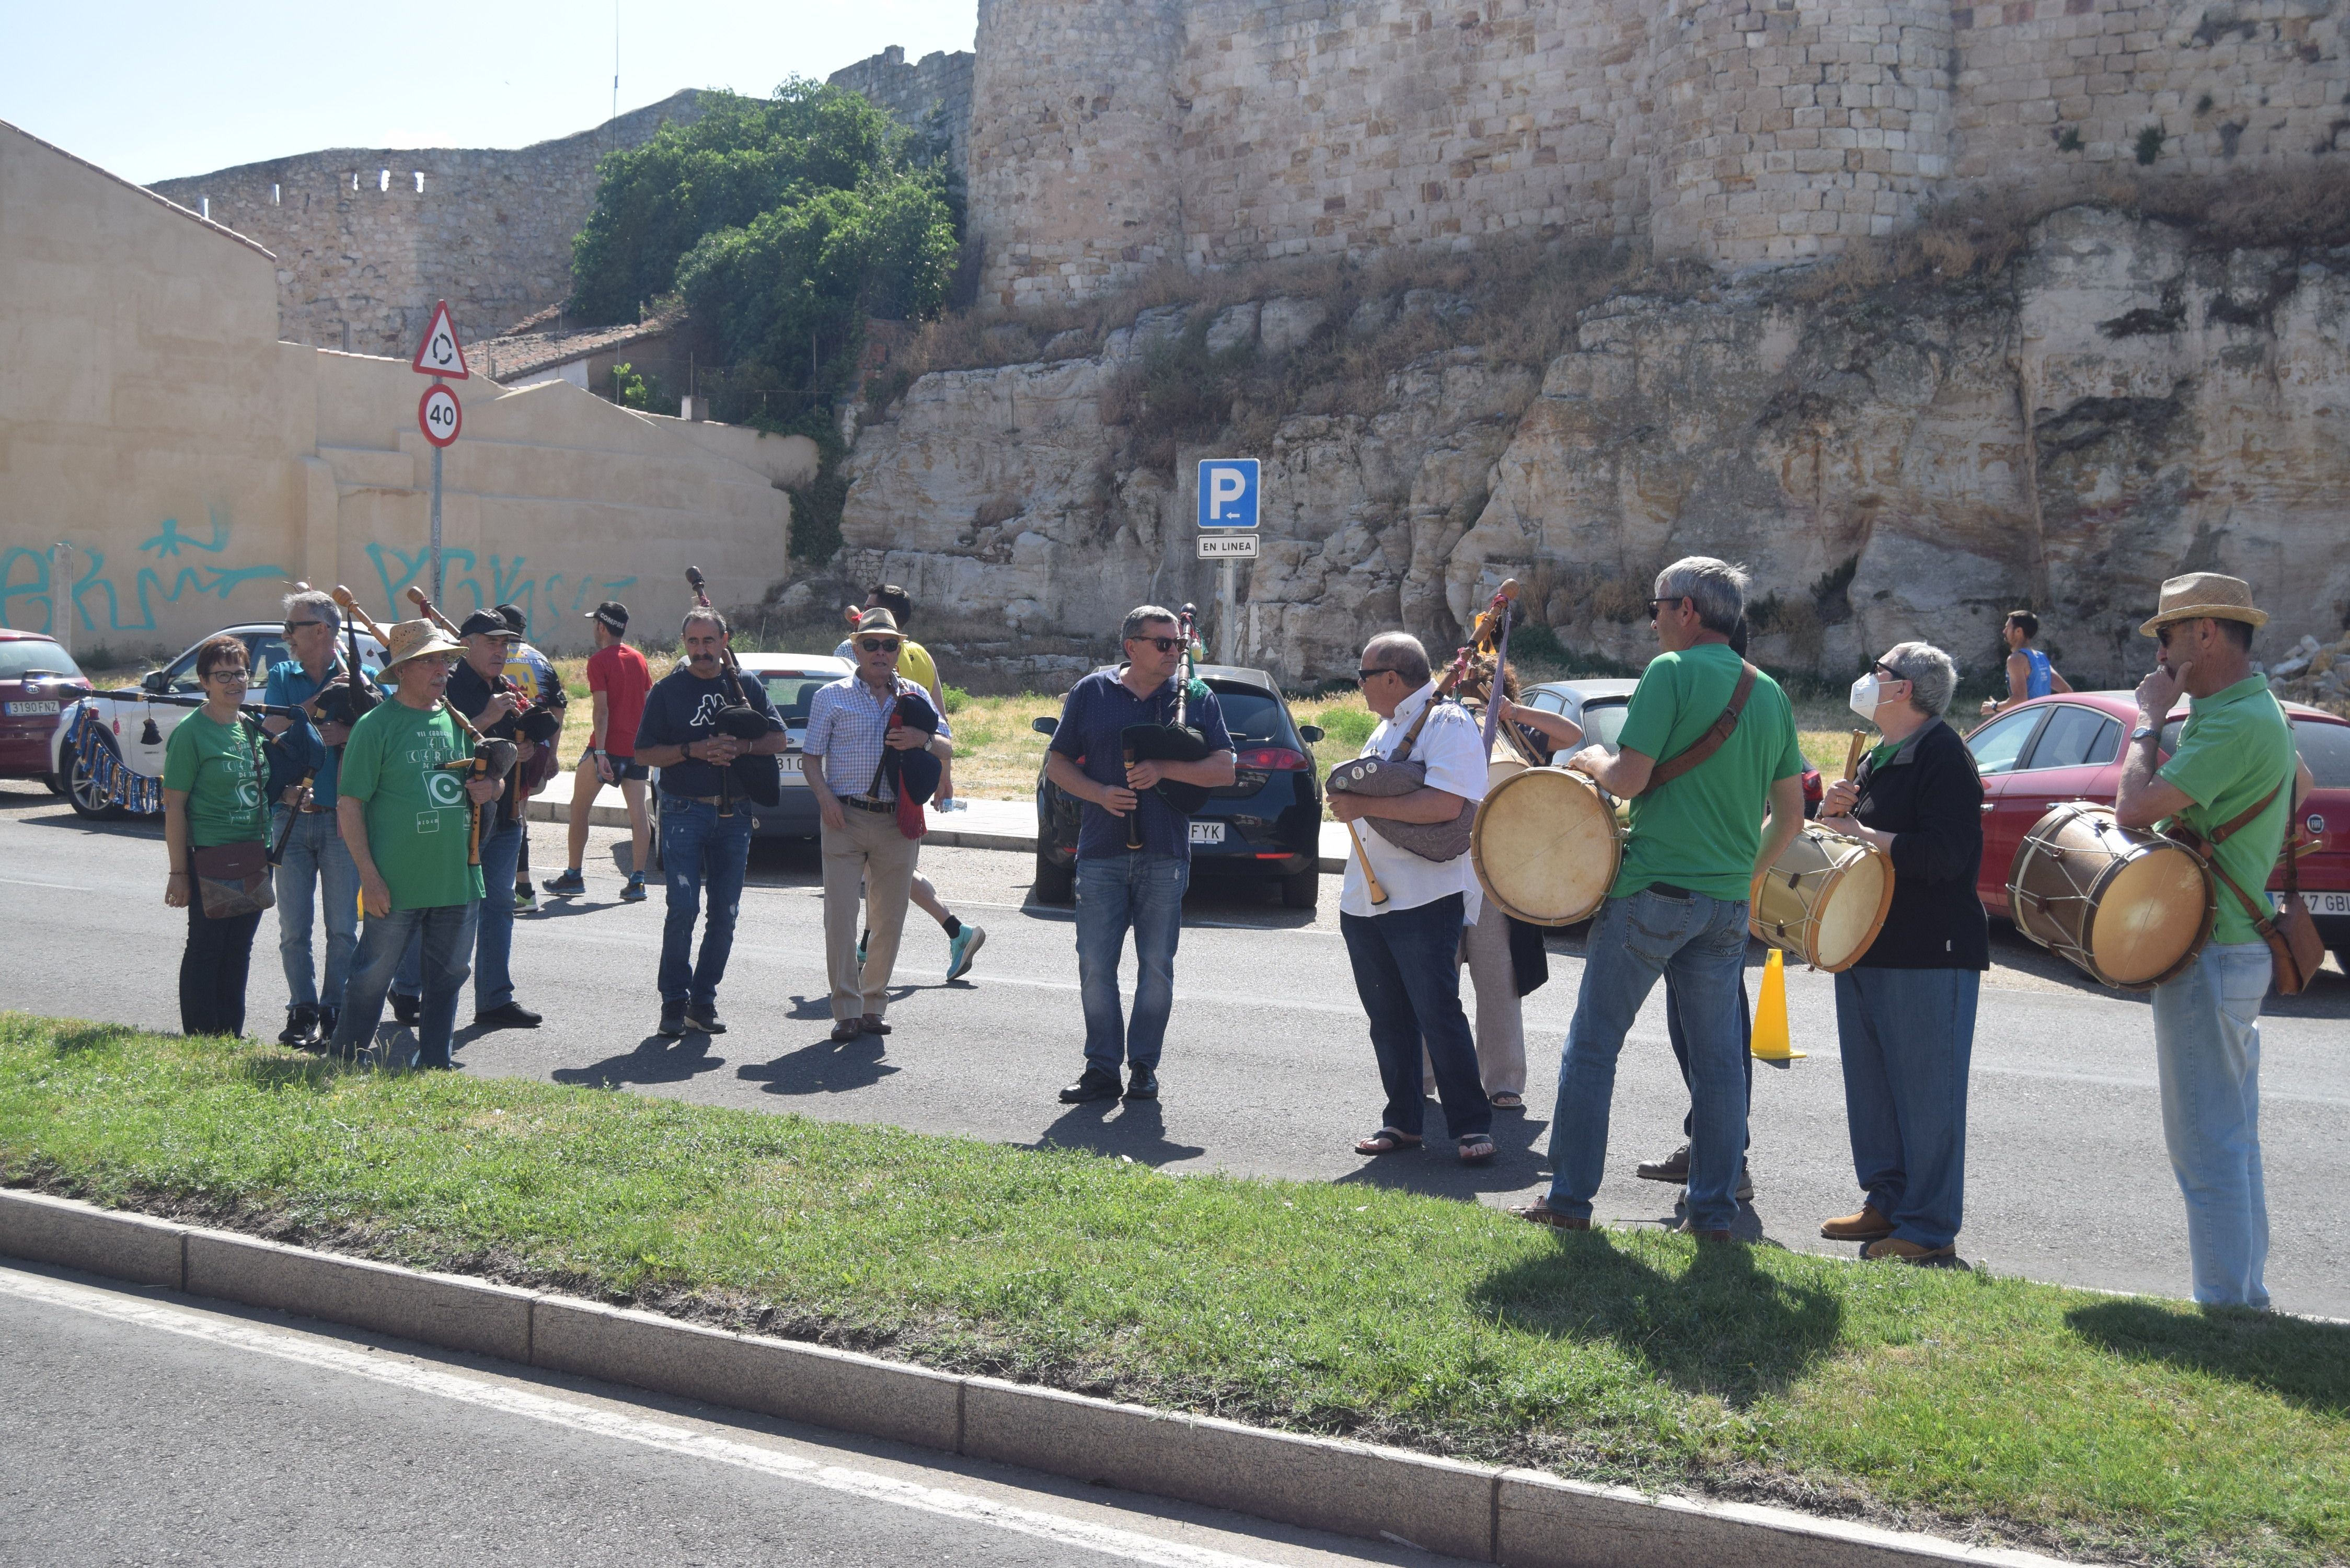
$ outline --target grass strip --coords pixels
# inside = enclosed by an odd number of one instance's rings
[[[516,1081],[347,1072],[277,1049],[0,1012],[0,1179],[407,1263],[470,1272],[759,1330],[1156,1405],[1653,1487],[1767,1501],[2078,1553],[2173,1563],[2339,1563],[2350,1546],[2350,1329],[2097,1294],[1967,1272],[1862,1266],[1769,1248],[1703,1248],[1655,1231],[1545,1232],[1479,1207],[1366,1186],[1169,1177],[1128,1161]]]

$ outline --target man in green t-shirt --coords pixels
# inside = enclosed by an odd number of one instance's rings
[[[2264,1264],[2270,1241],[2258,1132],[2259,1012],[2271,981],[2272,957],[2251,909],[2225,883],[2230,880],[2268,916],[2266,886],[2311,781],[2281,707],[2250,661],[2253,632],[2266,621],[2244,580],[2212,573],[2189,573],[2164,583],[2157,613],[2140,629],[2161,646],[2157,666],[2137,688],[2137,713],[2115,805],[2124,826],[2155,830],[2177,823],[2206,839],[2258,809],[2219,843],[2210,857],[2222,875],[2211,938],[2183,973],[2156,988],[2151,998],[2165,1137],[2186,1207],[2194,1298],[2202,1304],[2267,1306]],[[2191,706],[2175,753],[2162,763],[2159,738],[2182,692]]]
[[[1692,1116],[1684,1231],[1706,1241],[1729,1241],[1738,1209],[1733,1190],[1746,1141],[1747,1104],[1742,1061],[1749,1045],[1739,1025],[1750,886],[1803,824],[1802,760],[1788,699],[1758,670],[1733,722],[1729,714],[1746,667],[1728,644],[1744,611],[1745,571],[1712,557],[1690,556],[1660,572],[1649,608],[1660,649],[1631,698],[1617,753],[1593,745],[1566,763],[1631,805],[1619,876],[1591,928],[1580,994],[1563,1057],[1550,1147],[1555,1175],[1546,1199],[1513,1210],[1527,1220],[1565,1229],[1586,1229],[1603,1169],[1617,1059],[1631,1023],[1660,977],[1688,1040]]]
[[[352,726],[341,760],[337,806],[338,828],[359,870],[365,923],[330,1049],[348,1059],[374,1038],[390,982],[411,935],[421,937],[424,980],[416,1064],[421,1068],[448,1069],[454,1013],[469,964],[484,885],[479,867],[471,864],[472,812],[494,798],[500,784],[464,772],[473,750],[470,733],[442,700],[451,672],[463,649],[426,619],[392,627],[382,679],[394,684],[391,696]]]

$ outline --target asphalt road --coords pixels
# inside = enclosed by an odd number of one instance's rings
[[[1271,890],[1194,888],[1177,966],[1177,997],[1157,1104],[1061,1106],[1054,1094],[1079,1070],[1082,1036],[1070,914],[1026,903],[1030,857],[985,850],[926,850],[922,864],[951,904],[990,933],[972,976],[946,985],[944,937],[913,913],[886,1037],[832,1045],[823,976],[819,873],[812,847],[760,846],[721,1006],[732,1033],[671,1043],[652,1033],[661,897],[637,907],[614,903],[625,836],[598,829],[589,858],[590,896],[522,919],[514,959],[520,1000],[547,1015],[544,1028],[458,1038],[465,1069],[1035,1145],[1087,1147],[1167,1168],[1388,1185],[1500,1204],[1542,1189],[1552,1087],[1581,969],[1573,940],[1554,938],[1551,983],[1525,1000],[1533,1083],[1526,1113],[1502,1115],[1493,1164],[1465,1170],[1442,1149],[1367,1161],[1349,1145],[1378,1124],[1381,1097],[1336,924],[1335,877],[1315,916],[1283,909]],[[2143,999],[2097,990],[1998,926],[1972,1061],[1964,1257],[1997,1271],[2102,1288],[2186,1295],[2189,1283],[2181,1203],[2163,1149],[2148,1012]],[[35,786],[0,786],[0,916],[12,938],[0,1001],[32,1011],[172,1029],[184,917],[163,907],[160,831],[133,825],[87,826]],[[2272,1001],[2263,1023],[2263,1139],[2272,1229],[2270,1285],[2280,1308],[2350,1318],[2350,1262],[2324,1217],[2350,1212],[2350,984],[2331,964],[2309,994]],[[1742,1222],[1747,1233],[1805,1251],[1848,1252],[1816,1238],[1818,1221],[1856,1207],[1828,976],[1790,972],[1792,1029],[1807,1060],[1756,1074],[1752,1155],[1758,1196]],[[1676,1189],[1633,1179],[1632,1165],[1673,1147],[1686,1101],[1666,1043],[1660,992],[1640,1016],[1619,1067],[1603,1220],[1669,1223]],[[266,916],[253,971],[249,1031],[275,1033],[286,993]],[[533,852],[542,875],[561,866],[560,828],[537,825]]]
[[[409,1568],[492,1563],[565,1568],[678,1568],[761,1563],[1071,1568],[1138,1563],[1176,1568],[1331,1568],[1352,1563],[1450,1561],[880,1442],[868,1442],[575,1379],[550,1379],[407,1344],[42,1270],[0,1264],[0,1365],[8,1368],[0,1428],[10,1483],[0,1490],[0,1561],[54,1568],[160,1563],[235,1563],[241,1568]]]

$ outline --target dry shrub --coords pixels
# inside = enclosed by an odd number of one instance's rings
[[[983,503],[975,509],[972,521],[976,527],[984,528],[995,526],[1020,514],[1024,504],[1015,497],[1008,495],[997,495]]]

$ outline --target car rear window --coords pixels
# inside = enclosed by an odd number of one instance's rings
[[[1237,745],[1269,744],[1297,748],[1301,745],[1290,723],[1284,702],[1259,689],[1212,684],[1227,729]]]
[[[12,639],[0,642],[0,680],[19,680],[30,675],[41,674],[79,678],[84,674],[63,647],[56,642]]]
[[[1587,702],[1582,709],[1579,722],[1584,732],[1583,744],[1601,744],[1612,752],[1619,749],[1619,737],[1628,713],[1628,700],[1612,698]]]
[[[2001,716],[1970,734],[1966,742],[1975,758],[1979,773],[1985,775],[2012,772],[2026,744],[2045,715],[2045,709],[2026,709]]]
[[[761,677],[772,703],[787,726],[805,727],[815,691],[840,678],[830,674],[813,676],[791,673],[776,673]]]

